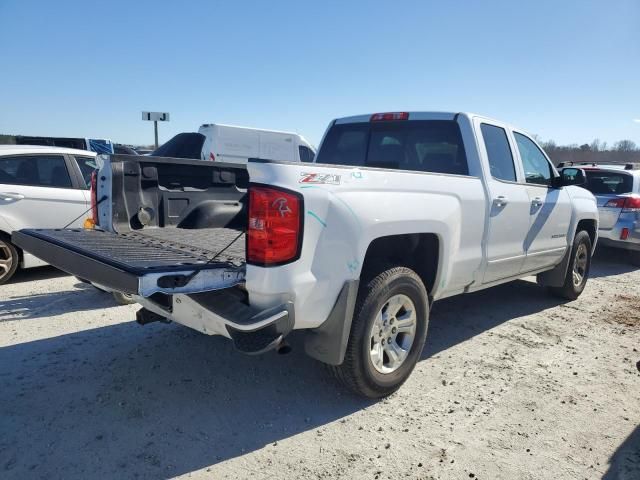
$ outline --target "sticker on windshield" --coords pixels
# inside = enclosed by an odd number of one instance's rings
[[[341,181],[341,176],[334,174],[308,173],[301,173],[299,183],[310,184],[323,184],[340,185]]]

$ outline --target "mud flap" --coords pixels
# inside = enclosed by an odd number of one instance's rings
[[[308,355],[324,363],[332,365],[339,365],[343,362],[350,331],[359,285],[359,280],[348,280],[344,285],[326,321],[318,328],[308,331],[305,338],[305,350]]]
[[[561,262],[553,269],[537,275],[536,280],[538,285],[546,287],[562,287],[564,284],[573,248],[569,246]]]

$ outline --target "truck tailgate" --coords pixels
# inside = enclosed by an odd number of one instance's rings
[[[227,288],[244,281],[245,265],[244,238],[239,238],[241,231],[224,228],[210,228],[194,230],[163,228],[119,234],[96,230],[72,229],[34,229],[22,230],[13,234],[13,240],[16,245],[57,267],[78,277],[117,291],[144,296],[159,292],[168,293],[191,293]]]

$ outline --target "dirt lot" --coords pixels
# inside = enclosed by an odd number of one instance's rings
[[[227,340],[200,335],[178,325],[152,324],[142,328],[133,322],[136,307],[116,307],[109,297],[51,268],[22,273],[14,283],[0,288],[0,477],[4,479],[47,478],[155,478],[183,476],[197,478],[329,478],[552,479],[640,479],[640,375],[635,364],[640,358],[640,270],[634,270],[615,252],[602,251],[594,261],[592,279],[577,302],[565,303],[552,298],[530,281],[520,281],[480,293],[447,300],[435,305],[423,359],[400,392],[381,402],[370,402],[348,395],[328,377],[320,365],[303,354],[296,339],[293,354],[247,357],[235,352]]]

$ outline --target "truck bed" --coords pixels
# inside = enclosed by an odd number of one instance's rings
[[[171,228],[152,228],[134,232],[119,234],[96,230],[73,229],[25,230],[14,233],[13,238],[17,245],[53,265],[84,279],[115,290],[136,294],[150,293],[141,291],[142,279],[148,286],[148,279],[153,278],[159,286],[173,275],[220,270],[237,272],[235,278],[239,280],[244,276],[245,254],[245,243],[240,231],[226,228],[209,228],[194,230]]]

